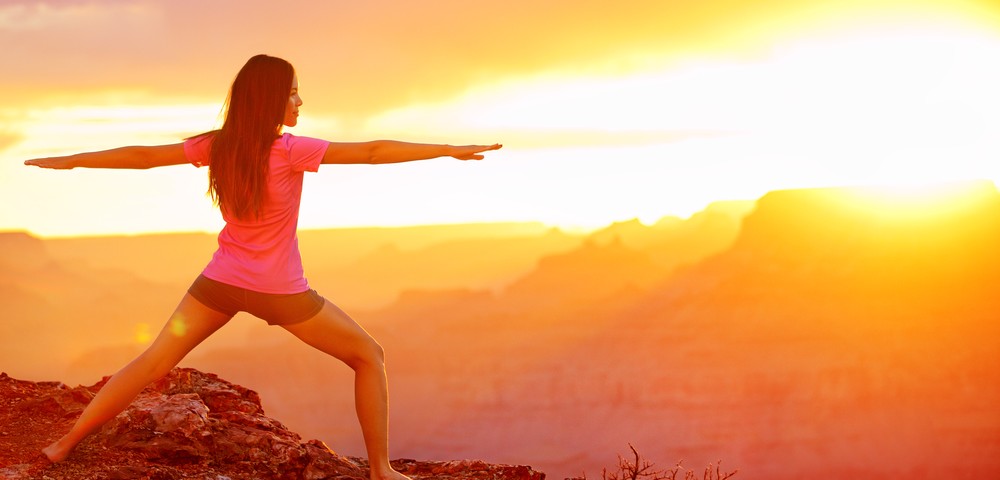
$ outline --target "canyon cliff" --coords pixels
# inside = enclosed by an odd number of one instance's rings
[[[371,299],[388,299],[346,309],[386,347],[395,448],[408,458],[475,458],[498,464],[530,464],[556,478],[599,473],[629,443],[659,464],[703,465],[721,460],[740,470],[740,477],[776,480],[805,478],[994,477],[1000,474],[1000,363],[1000,301],[1000,195],[992,183],[980,182],[914,192],[845,188],[774,191],[745,206],[718,205],[688,219],[667,218],[649,226],[633,220],[578,236],[539,229],[517,235],[431,239],[416,246],[365,233],[354,260],[325,261],[310,283],[336,303],[341,301],[338,286],[357,274],[355,289]],[[158,328],[186,285],[158,282],[154,271],[93,257],[71,257],[73,240],[34,239],[24,234],[17,241],[24,256],[0,260],[0,307],[0,339],[10,339],[0,351],[0,365],[19,378],[101,377],[142,350],[140,323]],[[322,440],[338,451],[356,457],[363,451],[353,417],[350,370],[252,318],[237,318],[183,362],[259,391],[268,412],[305,437]],[[424,282],[419,275],[399,276],[400,269],[430,270],[436,262],[444,265]],[[144,238],[114,239],[138,247]]]

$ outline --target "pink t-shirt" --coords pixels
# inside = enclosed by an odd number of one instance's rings
[[[329,145],[328,141],[285,133],[273,143],[270,155],[269,174],[262,216],[258,219],[246,220],[232,218],[223,211],[225,226],[218,236],[218,248],[209,264],[204,268],[203,275],[216,281],[258,292],[276,294],[301,293],[309,289],[303,270],[296,234],[304,171],[316,172]],[[212,135],[205,135],[184,141],[184,149],[187,160],[197,167],[209,165]]]

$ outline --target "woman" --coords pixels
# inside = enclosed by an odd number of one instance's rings
[[[451,146],[390,141],[339,143],[281,133],[282,126],[295,126],[302,103],[293,66],[280,58],[257,54],[240,71],[231,86],[223,128],[175,144],[149,147],[137,146],[26,161],[26,165],[58,169],[81,167],[142,169],[187,163],[209,167],[209,191],[227,223],[217,238],[219,246],[212,259],[192,285],[150,347],[111,378],[97,394],[68,433],[42,451],[53,462],[63,461],[78,443],[126,408],[145,386],[168,373],[192,349],[225,324],[239,311],[246,311],[274,325],[280,325],[306,343],[345,362],[354,370],[356,407],[370,463],[371,479],[405,479],[389,465],[387,433],[387,386],[382,349],[377,342],[349,316],[309,287],[303,274],[296,233],[304,171],[316,172],[320,164],[393,163],[449,156],[462,160],[480,160],[484,151],[499,149],[500,145]]]

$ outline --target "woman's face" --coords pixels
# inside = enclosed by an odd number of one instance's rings
[[[299,108],[303,103],[298,92],[298,87],[297,76],[293,76],[291,89],[288,101],[286,105],[284,116],[283,125],[290,127],[294,127],[297,123],[297,120]]]

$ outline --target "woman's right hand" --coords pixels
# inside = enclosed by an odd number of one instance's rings
[[[54,169],[91,168],[144,169],[188,163],[183,147],[183,143],[154,146],[128,146],[90,152],[84,152],[66,156],[31,159],[24,162],[25,165]]]
[[[42,168],[59,169],[73,169],[76,165],[72,160],[72,156],[63,156],[61,157],[50,157],[33,159],[24,161],[24,164],[30,166],[37,166]]]

